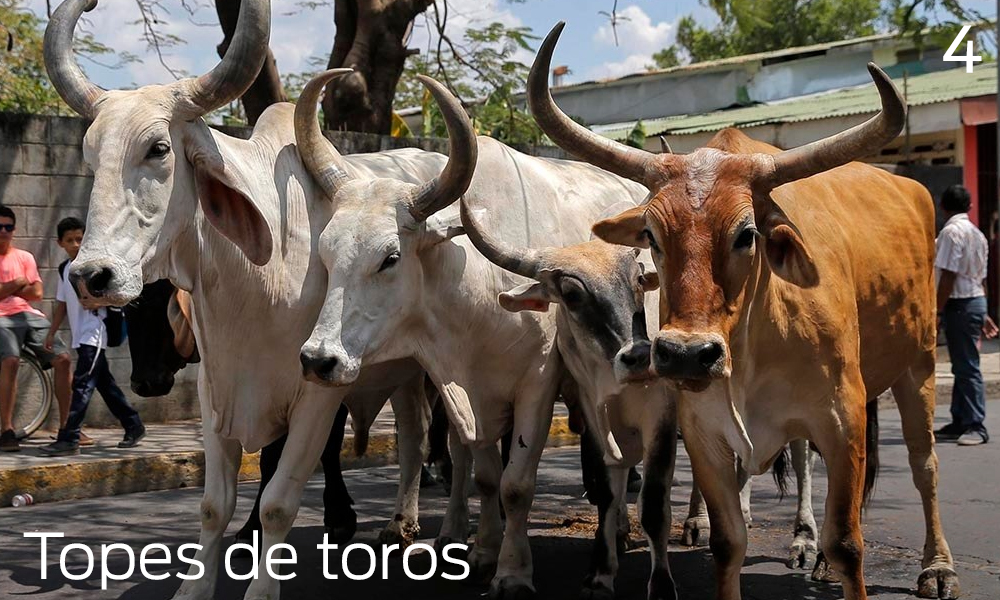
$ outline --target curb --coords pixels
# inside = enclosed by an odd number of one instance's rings
[[[133,493],[204,486],[204,451],[186,451],[137,457],[109,459],[82,463],[36,466],[0,471],[0,510],[9,507],[13,496],[25,490],[32,494],[35,503],[99,497]],[[352,436],[347,434],[341,457],[342,469],[349,470],[397,464],[396,440],[394,434],[372,434],[366,454],[360,457],[353,454]],[[545,447],[552,448],[579,445],[579,437],[569,430],[568,417],[554,415]],[[259,480],[259,453],[244,454],[239,475],[239,482]],[[940,383],[936,389],[938,405],[950,403],[952,385]],[[985,381],[987,400],[1000,400],[1000,380]],[[878,400],[880,409],[895,408],[895,403],[889,393]]]
[[[0,510],[9,507],[14,495],[26,490],[32,495],[35,504],[65,500],[101,497],[133,493],[204,486],[205,473],[204,451],[186,451],[136,457],[100,460],[81,463],[34,466],[0,471]],[[370,437],[367,454],[359,457],[354,455],[351,435],[346,436],[341,458],[342,469],[349,470],[397,464],[396,442],[394,434],[375,434]],[[550,448],[577,445],[579,437],[569,431],[567,416],[557,416],[553,418],[546,447]],[[260,480],[259,453],[249,454],[244,453],[239,476],[239,482]]]

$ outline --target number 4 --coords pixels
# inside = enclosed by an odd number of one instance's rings
[[[955,55],[954,53],[971,28],[971,25],[964,25],[961,30],[943,56],[943,61],[956,62],[966,62],[966,73],[973,73],[973,65],[978,62],[982,62],[983,58],[973,54],[974,41],[970,39],[967,43],[967,53],[964,55]]]

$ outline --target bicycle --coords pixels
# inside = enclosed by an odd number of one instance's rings
[[[15,405],[13,416],[13,427],[16,436],[19,440],[27,438],[40,428],[47,418],[53,402],[54,392],[54,386],[51,374],[48,369],[43,368],[37,357],[28,347],[23,347],[21,353],[21,358],[16,381]]]

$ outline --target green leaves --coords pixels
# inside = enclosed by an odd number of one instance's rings
[[[514,57],[518,51],[533,52],[531,43],[539,38],[527,27],[508,27],[496,21],[482,28],[466,30],[460,43],[444,38],[441,45],[429,55],[418,55],[409,58],[405,71],[397,87],[394,105],[397,109],[420,106],[423,114],[422,136],[446,136],[447,132],[436,105],[416,79],[415,74],[421,73],[434,77],[446,85],[464,102],[478,134],[494,137],[506,143],[519,144],[538,144],[543,135],[521,101],[515,100],[515,95],[522,90],[530,67]]]

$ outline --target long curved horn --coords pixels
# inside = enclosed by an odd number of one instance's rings
[[[553,50],[566,23],[560,21],[550,32],[542,43],[529,74],[527,84],[527,98],[530,109],[540,128],[558,145],[571,154],[594,165],[649,187],[655,184],[656,160],[657,155],[627,146],[601,136],[572,120],[556,106],[549,91],[548,78]]]
[[[883,70],[873,63],[868,63],[868,69],[880,95],[881,107],[879,113],[865,122],[833,136],[773,155],[774,171],[765,175],[766,186],[772,188],[831,169],[870,154],[896,138],[905,125],[907,108],[898,90]]]
[[[659,138],[661,149],[661,153],[666,154],[674,154],[665,136],[661,135],[660,134]]]
[[[193,80],[189,80],[189,100],[193,105],[190,110],[193,116],[201,116],[226,104],[243,95],[256,79],[267,56],[270,30],[270,0],[242,0],[236,28],[231,42],[221,62],[209,72]]]
[[[461,103],[443,85],[431,78],[418,74],[418,78],[434,97],[445,121],[449,136],[449,157],[446,166],[438,177],[422,186],[415,194],[409,211],[417,222],[422,222],[460,197],[469,187],[476,167],[478,156],[478,147],[473,127]]]
[[[317,116],[319,98],[327,82],[335,78],[351,72],[351,68],[341,68],[328,70],[312,78],[303,89],[296,104],[294,114],[294,133],[299,153],[306,167],[331,200],[342,183],[351,178],[345,169],[342,157],[330,141],[323,136]]]
[[[530,278],[535,278],[542,265],[542,255],[539,250],[527,248],[527,249],[516,248],[504,241],[494,237],[481,227],[478,221],[467,206],[466,200],[461,200],[460,205],[460,212],[462,224],[466,234],[478,251],[492,263],[510,272]]]
[[[97,0],[65,0],[54,12],[45,30],[43,52],[46,70],[55,89],[70,108],[87,119],[94,119],[94,102],[106,91],[94,84],[86,77],[75,60],[72,52],[75,27],[82,13],[92,11],[97,5]]]

